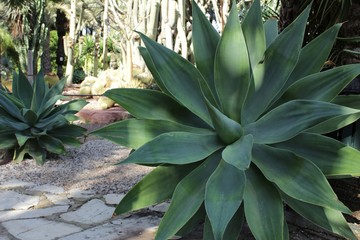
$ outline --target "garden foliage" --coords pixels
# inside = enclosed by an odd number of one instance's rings
[[[104,93],[130,112],[134,118],[109,125],[92,133],[117,143],[137,150],[119,164],[133,163],[156,167],[130,190],[117,207],[115,213],[120,214],[142,208],[171,199],[171,203],[159,226],[156,239],[164,240],[176,235],[184,235],[199,223],[204,222],[204,239],[237,239],[245,219],[256,239],[289,239],[287,224],[284,215],[283,202],[305,218],[327,230],[350,239],[356,239],[341,213],[350,214],[350,210],[340,202],[328,182],[328,177],[360,176],[360,152],[324,135],[354,122],[360,117],[360,110],[353,107],[353,102],[358,100],[358,96],[337,96],[348,83],[360,73],[360,65],[348,65],[321,72],[336,38],[340,25],[334,26],[303,47],[303,39],[310,6],[287,28],[278,35],[275,20],[269,20],[263,25],[259,0],[255,2],[241,25],[235,7],[233,7],[221,37],[214,29],[193,1],[193,34],[195,66],[174,52],[140,34],[146,48],[139,48],[161,91],[138,89],[113,89]]]
[[[77,146],[81,144],[77,138],[83,136],[86,130],[79,126],[70,123],[77,118],[74,114],[83,108],[87,103],[83,100],[73,100],[63,104],[57,105],[58,100],[65,98],[62,94],[65,84],[64,80],[58,82],[50,88],[45,82],[43,73],[40,71],[37,75],[32,85],[21,71],[19,74],[14,73],[12,88],[12,93],[8,89],[0,88],[0,149],[14,150],[14,155],[13,159],[21,162],[28,153],[39,164],[43,164],[46,159],[47,153],[63,154],[66,151],[64,145],[73,145]]]

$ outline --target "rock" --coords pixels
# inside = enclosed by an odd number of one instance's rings
[[[82,121],[86,123],[97,124],[107,124],[129,118],[129,113],[125,111],[118,107],[114,107],[109,109],[104,110],[92,109],[83,109],[76,114]]]
[[[104,196],[104,197],[106,204],[115,205],[117,205],[122,199],[125,195],[126,194],[108,194]]]
[[[4,192],[0,192],[0,210],[12,210],[10,209],[20,210],[24,209],[25,210],[38,204],[40,197],[36,196],[30,196],[22,194],[12,191],[2,191]]]
[[[72,189],[66,194],[68,194],[68,198],[71,198],[81,200],[85,200],[90,198],[94,196],[95,192],[94,191],[86,190],[76,189]]]
[[[48,193],[59,194],[64,193],[64,189],[61,187],[59,187],[54,185],[48,184],[44,184],[46,185],[42,185],[34,187],[30,189],[29,190],[29,191],[34,192],[43,192]]]
[[[71,202],[64,193],[64,195],[47,194],[44,194],[47,199],[52,203],[56,205],[67,205],[71,203]]]
[[[0,222],[3,222],[11,220],[20,219],[38,218],[41,217],[49,216],[53,214],[66,212],[70,206],[66,205],[68,206],[57,206],[41,209],[18,210],[2,211],[0,217]]]
[[[12,189],[17,188],[30,187],[35,186],[35,184],[30,182],[21,181],[16,179],[12,179],[12,180],[7,181],[3,183],[0,185],[0,189]]]
[[[158,204],[148,208],[150,209],[148,210],[159,212],[165,213],[169,207],[170,203],[166,202],[165,202]]]
[[[23,240],[50,240],[71,234],[82,230],[83,229],[74,225],[41,219],[25,219],[21,220],[16,220],[8,221],[1,224],[8,230],[8,232],[18,239]]]
[[[63,214],[60,216],[63,220],[71,222],[75,222],[85,224],[97,224],[107,220],[111,218],[115,209],[114,207],[110,207],[106,206],[104,202],[98,199],[94,199],[90,201],[81,206],[78,210],[72,212],[68,212]]]

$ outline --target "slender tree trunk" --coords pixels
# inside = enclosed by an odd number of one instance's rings
[[[57,10],[56,23],[57,37],[58,35],[57,46],[56,58],[57,70],[57,74],[60,79],[63,77],[63,68],[65,61],[65,57],[64,40],[63,40],[65,35],[67,31],[66,27],[67,25],[67,20],[66,16],[61,10]]]
[[[50,31],[47,31],[46,38],[44,42],[43,51],[43,53],[41,57],[41,63],[42,69],[44,73],[44,74],[48,74],[48,73],[52,72],[51,60],[50,53]]]
[[[69,28],[68,45],[68,56],[66,68],[66,72],[65,76],[67,77],[66,81],[66,85],[68,85],[68,86],[72,84],[74,69],[74,50],[75,38],[76,18],[76,0],[71,0],[71,9],[70,24]]]
[[[102,54],[103,58],[103,68],[105,71],[108,67],[107,48],[107,46],[108,33],[109,27],[108,11],[109,1],[108,0],[104,0],[104,7],[103,24],[103,50]]]

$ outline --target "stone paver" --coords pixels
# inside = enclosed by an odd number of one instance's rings
[[[73,222],[75,222],[83,224],[97,224],[105,221],[111,218],[115,209],[114,207],[110,207],[108,206],[102,201],[98,199],[94,199],[90,201],[81,206],[78,210],[72,212],[68,212],[61,215],[61,218],[66,221]]]
[[[113,205],[117,205],[122,199],[125,195],[126,194],[108,194],[104,196],[105,202],[106,204]]]
[[[78,232],[82,230],[82,228],[70,224],[52,221],[44,219],[26,219],[22,220],[16,220],[8,221],[1,224],[8,230],[8,232],[15,237],[21,240],[51,240],[74,233]]]
[[[1,184],[0,185],[0,189],[8,189],[12,188],[27,187],[35,186],[36,184],[28,182],[22,181],[16,179],[12,179],[12,180],[7,181]]]
[[[3,222],[11,220],[20,219],[38,218],[39,217],[49,216],[58,213],[63,213],[68,211],[69,206],[64,205],[66,206],[57,206],[41,209],[20,210],[2,211],[0,217],[0,222]]]
[[[94,196],[95,192],[94,191],[86,190],[76,189],[72,189],[66,194],[68,194],[68,198],[81,199],[88,199]]]
[[[64,193],[64,189],[61,187],[55,186],[50,184],[46,184],[44,185],[36,186],[32,188],[29,189],[30,191],[39,192],[51,193],[55,194],[59,194]]]
[[[71,204],[71,202],[64,193],[63,195],[49,194],[45,193],[44,196],[51,202],[56,205],[66,205]]]
[[[18,192],[10,191],[1,191],[0,194],[0,211],[3,210],[9,210],[13,209],[17,210],[28,209],[38,204],[39,200],[39,196],[32,196],[16,193]]]

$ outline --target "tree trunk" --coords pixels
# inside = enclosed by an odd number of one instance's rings
[[[43,51],[43,53],[41,57],[41,62],[42,70],[44,74],[48,74],[48,73],[52,72],[51,60],[50,51],[50,31],[47,31],[46,38],[44,42]]]
[[[68,56],[66,68],[66,72],[65,76],[67,77],[66,81],[66,85],[68,86],[72,84],[73,75],[74,71],[74,50],[75,38],[76,18],[76,0],[71,0],[71,9],[70,24],[69,29],[68,44],[68,48],[67,53],[68,51]]]
[[[103,24],[103,50],[102,54],[103,58],[103,70],[105,70],[108,68],[107,47],[107,43],[109,27],[108,10],[109,2],[108,0],[104,0],[104,7]]]

